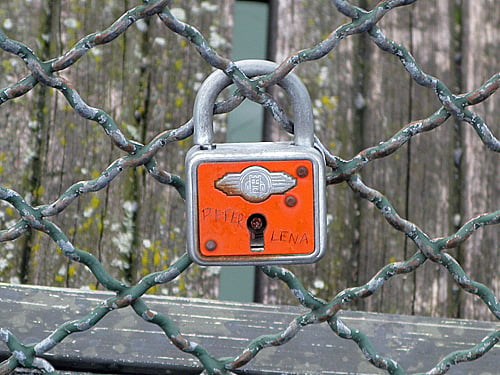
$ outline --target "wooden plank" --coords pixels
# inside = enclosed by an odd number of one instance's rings
[[[363,65],[361,86],[365,103],[360,120],[362,149],[375,146],[391,137],[410,121],[409,111],[411,106],[411,79],[401,64],[397,57],[383,51],[374,44],[371,39],[367,38],[364,56],[358,58],[358,64]],[[378,271],[388,263],[407,259],[413,254],[414,250],[408,250],[405,235],[393,228],[383,217],[373,203],[359,199],[359,285],[368,282]],[[406,217],[408,208],[406,199],[408,187],[407,175],[408,165],[407,144],[391,155],[368,164],[360,173],[365,183],[385,195],[401,217]],[[412,313],[412,299],[413,277],[396,278],[385,285],[373,297],[365,299],[359,306],[364,310],[408,314]],[[411,34],[409,30],[409,15],[414,10],[414,5],[393,10],[380,21],[379,26],[387,37],[407,46]],[[378,2],[369,0],[364,3],[371,10]]]
[[[45,356],[53,365],[64,370],[144,374],[195,374],[201,372],[201,367],[195,358],[176,349],[157,326],[145,322],[128,308],[112,312],[91,330],[69,336]],[[216,358],[238,355],[254,337],[283,331],[294,317],[306,311],[300,307],[234,303],[197,299],[145,296],[144,300],[154,310],[167,315],[176,322],[180,330],[187,338],[205,346]],[[491,322],[471,321],[345,311],[341,313],[342,321],[350,328],[361,329],[369,338],[378,352],[397,361],[411,373],[429,370],[440,358],[453,351],[470,348],[497,327]],[[325,324],[304,327],[293,340],[282,346],[265,349],[243,369],[245,374],[381,374],[385,373],[370,365],[353,342],[338,338]],[[38,342],[64,322],[80,318],[105,299],[111,297],[111,293],[64,289],[0,284],[0,327],[11,330],[24,343]],[[453,367],[453,375],[491,375],[496,373],[500,357],[500,348],[496,347],[479,360]],[[5,345],[0,345],[0,360],[5,359],[8,354]]]
[[[464,27],[463,42],[463,61],[462,65],[464,92],[476,89],[488,79],[498,72],[498,63],[500,56],[500,39],[498,35],[498,27],[500,23],[500,8],[495,0],[478,2],[468,1],[463,3],[462,10]],[[500,155],[487,149],[471,126],[462,122],[463,141],[464,145],[462,157],[463,189],[462,215],[459,220],[462,224],[483,212],[492,212],[500,208]],[[497,225],[479,229],[464,245],[463,249],[465,268],[471,278],[488,286],[498,296],[500,291],[500,231]],[[500,127],[498,121],[500,113],[498,92],[484,103],[468,108],[481,116],[496,137],[500,138]],[[474,296],[466,295],[463,299],[462,309],[463,316],[475,319],[491,314],[484,305],[478,304]]]
[[[454,186],[461,182],[455,178],[456,171],[454,165],[455,133],[453,119],[449,119],[446,123],[431,132],[424,133],[412,138],[408,166],[408,218],[433,238],[451,235],[455,230],[452,218],[456,208],[452,206],[454,202]],[[438,78],[449,87],[452,80],[452,67],[455,55],[452,32],[453,10],[449,2],[438,2],[425,0],[412,9],[411,20],[410,39],[404,42],[424,72]],[[452,312],[457,304],[453,297],[454,293],[450,293],[452,287],[456,287],[453,279],[444,267],[429,261],[413,275],[415,285],[412,311],[417,314],[428,314],[434,316],[456,316]],[[433,90],[419,85],[412,80],[409,115],[411,119],[416,120],[426,118],[440,108],[441,104]],[[416,249],[415,245],[409,241],[409,254],[413,253]],[[420,48],[425,43],[428,48]]]

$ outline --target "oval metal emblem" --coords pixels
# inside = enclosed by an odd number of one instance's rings
[[[281,171],[275,172],[271,172],[265,168],[260,166],[251,166],[238,173],[228,173],[215,182],[215,187],[229,196],[240,196],[249,202],[256,203],[264,201],[274,194],[282,194],[296,186],[297,180],[286,172]]]

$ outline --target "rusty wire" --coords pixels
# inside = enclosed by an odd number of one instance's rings
[[[481,116],[466,108],[486,100],[500,87],[500,73],[496,73],[479,88],[464,94],[455,94],[440,80],[424,72],[405,47],[388,38],[377,24],[386,14],[396,8],[418,2],[415,0],[382,0],[370,11],[354,6],[347,0],[333,0],[334,7],[352,21],[340,26],[313,47],[293,53],[281,62],[276,70],[266,76],[250,79],[229,59],[219,55],[196,28],[179,20],[169,11],[169,0],[151,0],[126,12],[105,30],[85,36],[63,55],[44,62],[26,45],[9,37],[0,29],[0,49],[21,58],[30,72],[26,77],[0,90],[0,104],[27,93],[39,83],[60,91],[77,114],[86,119],[97,122],[114,144],[127,154],[109,165],[97,178],[72,185],[55,201],[35,207],[29,205],[20,193],[0,185],[0,199],[12,205],[21,217],[16,224],[0,231],[0,241],[11,241],[23,235],[31,228],[47,234],[70,260],[85,264],[100,283],[109,290],[116,292],[116,296],[101,303],[81,319],[64,323],[39,343],[27,345],[22,343],[7,329],[0,329],[0,339],[6,343],[12,355],[0,365],[0,374],[9,374],[19,367],[35,368],[45,373],[57,374],[51,364],[40,356],[55,347],[71,334],[91,329],[106,315],[114,310],[130,306],[143,319],[159,326],[177,348],[198,357],[207,374],[228,374],[252,360],[263,348],[285,344],[305,325],[325,323],[340,337],[354,341],[369,362],[390,374],[407,374],[395,360],[380,356],[364,334],[348,327],[338,318],[337,313],[351,302],[372,295],[394,276],[413,272],[428,260],[443,266],[463,290],[478,296],[496,318],[500,320],[500,303],[488,287],[470,279],[461,266],[446,250],[460,245],[482,226],[500,224],[500,210],[485,213],[469,220],[455,233],[445,237],[431,238],[415,224],[401,217],[384,195],[365,184],[357,173],[369,162],[390,155],[415,136],[439,127],[450,117],[470,124],[487,148],[494,152],[500,152],[500,143]],[[277,83],[301,63],[316,60],[330,53],[345,37],[366,32],[379,48],[397,57],[415,82],[434,91],[442,107],[426,118],[408,124],[386,141],[363,150],[349,160],[344,160],[333,154],[316,138],[316,146],[323,151],[329,169],[327,184],[347,183],[353,192],[372,203],[391,226],[405,234],[417,247],[416,253],[405,261],[387,264],[364,285],[343,290],[327,302],[313,296],[289,270],[275,266],[262,266],[262,270],[268,277],[284,281],[300,303],[310,311],[295,318],[284,331],[256,338],[239,354],[223,359],[214,358],[208,349],[185,338],[168,315],[150,310],[141,297],[153,286],[170,282],[189,268],[192,262],[186,254],[162,271],[146,275],[135,285],[126,285],[112,277],[93,255],[76,247],[61,229],[48,219],[62,212],[81,195],[103,189],[126,169],[145,166],[149,174],[162,184],[172,185],[184,199],[184,183],[182,178],[159,168],[155,160],[156,153],[161,149],[192,134],[193,125],[191,120],[175,129],[158,134],[149,144],[143,144],[127,138],[110,115],[103,110],[89,106],[75,88],[56,73],[72,66],[93,47],[111,42],[138,20],[154,15],[158,16],[167,28],[188,40],[207,64],[224,71],[239,88],[227,101],[216,104],[215,113],[232,111],[245,97],[269,107],[279,125],[292,132],[293,125],[275,100],[262,89]],[[426,373],[443,375],[453,365],[481,357],[500,341],[500,330],[494,330],[478,344],[468,350],[450,353]]]

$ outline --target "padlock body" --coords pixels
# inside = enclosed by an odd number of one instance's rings
[[[286,142],[272,143],[256,143],[217,144],[205,150],[195,145],[186,156],[187,241],[189,254],[194,261],[203,265],[249,265],[307,263],[316,262],[324,253],[326,233],[325,182],[324,159],[320,152],[311,147],[296,146]]]

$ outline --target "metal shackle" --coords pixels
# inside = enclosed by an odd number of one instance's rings
[[[194,143],[198,145],[212,145],[214,136],[213,121],[213,108],[216,100],[221,91],[232,83],[231,79],[221,71],[217,70],[209,76],[201,85],[195,100],[193,113],[194,127]],[[294,114],[294,144],[296,145],[312,147],[314,143],[314,135],[312,109],[310,97],[306,87],[295,74],[290,73],[278,83],[289,95]],[[275,70],[278,65],[273,62],[265,60],[242,60],[235,63],[248,77],[268,74]]]

